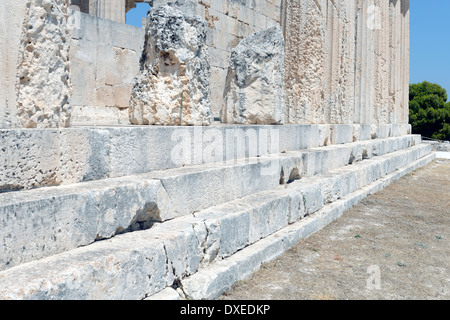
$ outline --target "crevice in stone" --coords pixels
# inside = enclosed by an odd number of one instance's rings
[[[167,249],[165,243],[163,243],[163,248],[166,259],[165,260],[165,266],[166,268],[165,273],[165,277],[167,281],[168,278],[170,273],[169,266],[169,261]]]
[[[289,178],[287,184],[290,184],[301,179],[301,174],[300,176],[299,169],[296,167],[291,170]]]
[[[145,204],[144,208],[137,211],[134,217],[127,228],[122,228],[121,230],[117,229],[116,235],[121,234],[132,232],[139,231],[147,230],[153,227],[154,224],[162,222],[158,205],[154,202],[149,202]]]
[[[144,205],[144,208],[138,210],[128,226],[127,227],[119,226],[116,229],[113,235],[109,236],[105,236],[98,232],[94,241],[97,242],[106,240],[111,239],[117,236],[138,231],[142,231],[151,229],[154,225],[162,223],[162,220],[160,216],[160,212],[158,207],[155,202],[149,202]]]
[[[282,167],[280,174],[280,178],[279,183],[280,185],[284,185],[285,183],[284,174],[284,170]]]
[[[368,150],[366,149],[364,149],[362,154],[362,158],[363,160],[368,159],[369,159],[368,152]]]
[[[203,266],[208,265],[214,261],[218,257],[220,249],[220,245],[216,247],[217,243],[214,241],[208,245],[208,243],[210,240],[211,231],[208,227],[205,220],[203,222],[206,233],[204,239],[200,239],[196,238],[199,240],[202,240],[202,242],[199,241],[199,245],[201,252],[200,251],[201,257],[200,262],[200,266]]]
[[[172,285],[171,288],[175,290],[182,298],[187,299],[189,297],[184,288],[181,280],[177,279],[176,279]]]
[[[353,153],[352,151],[349,158],[348,164],[351,165],[355,163],[356,158]]]

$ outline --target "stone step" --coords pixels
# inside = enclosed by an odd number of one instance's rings
[[[264,261],[286,249],[287,240],[278,241],[277,233],[289,230],[299,221],[307,226],[307,231],[298,231],[294,236],[289,232],[280,239],[290,239],[290,245],[303,234],[314,232],[340,215],[344,210],[369,193],[434,159],[429,146],[420,145],[361,162],[350,167],[337,169],[323,175],[303,178],[297,181],[204,210],[198,213],[158,224],[148,230],[129,233],[40,260],[20,265],[0,272],[0,299],[145,299],[171,286],[181,286],[183,292],[190,298],[214,298],[236,280],[239,274],[247,275]],[[324,214],[322,210],[330,210],[331,214]]]
[[[315,213],[243,249],[230,257],[222,260],[218,260],[209,266],[201,268],[198,272],[184,279],[179,283],[176,291],[171,288],[164,289],[166,299],[176,299],[176,292],[183,298],[198,300],[207,299],[216,299],[230,289],[237,282],[247,279],[253,273],[259,270],[262,264],[273,260],[280,256],[299,242],[314,233],[319,231],[344,214],[349,209],[365,198],[383,189],[393,182],[416,169],[426,165],[435,159],[435,154],[430,154],[405,166],[399,170],[384,177],[326,206]],[[153,295],[146,298],[153,299]]]
[[[248,126],[226,125],[216,125],[209,127],[172,127],[150,126],[112,127],[78,127],[63,129],[20,129],[0,130],[0,193],[4,192],[58,185],[62,185],[120,177],[192,165],[221,162],[225,159],[240,159],[251,156],[270,154],[375,139],[382,139],[407,135],[412,131],[409,124],[388,124],[375,126],[367,125],[296,125],[268,126],[256,125]],[[222,160],[219,155],[212,157],[210,152],[212,148],[222,152]]]
[[[147,229],[157,222],[161,222],[196,213],[211,207],[260,192],[273,189],[282,184],[289,184],[302,177],[309,177],[351,164],[366,161],[374,156],[387,154],[413,146],[420,142],[420,136],[411,135],[396,138],[378,139],[299,151],[294,151],[262,157],[245,159],[228,163],[215,163],[157,171],[145,174],[100,180],[82,183],[0,194],[0,240],[4,244],[0,248],[0,270],[90,244],[96,241],[110,238],[126,232]]]

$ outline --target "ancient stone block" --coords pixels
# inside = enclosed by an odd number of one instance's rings
[[[221,115],[222,122],[242,124],[282,124],[286,122],[287,116],[284,94],[284,40],[281,26],[275,26],[264,31],[258,32],[245,39],[232,51],[224,94],[224,103]]]
[[[166,6],[152,10],[147,18],[146,37],[143,55],[141,61],[141,73],[135,80],[130,102],[130,120],[132,124],[144,125],[148,124],[163,125],[209,125],[211,121],[210,100],[210,67],[206,40],[207,22],[200,17],[187,15],[178,9]]]
[[[0,128],[68,127],[70,123],[70,108],[68,102],[70,95],[70,81],[68,53],[69,49],[67,12],[69,3],[65,0],[55,2],[47,0],[3,0],[0,5],[0,58],[2,62],[0,68]]]
[[[55,2],[46,0],[28,0],[20,45],[22,49],[18,69],[19,82],[17,86],[17,113],[20,125],[25,128],[46,127],[66,127],[70,125],[70,107],[68,102],[70,95],[69,46],[69,32],[67,21],[68,0]]]

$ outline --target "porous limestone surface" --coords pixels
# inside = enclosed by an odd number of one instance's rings
[[[160,223],[184,216],[194,215],[209,208],[247,197],[252,197],[249,203],[253,202],[262,204],[272,197],[269,193],[259,198],[258,193],[275,189],[280,185],[293,185],[300,180],[353,164],[361,166],[370,159],[409,148],[420,143],[420,138],[416,136],[403,137],[352,143],[301,151],[291,151],[284,154],[245,159],[227,164],[207,164],[152,172],[144,174],[69,185],[0,194],[0,222],[2,229],[0,240],[6,245],[0,248],[0,269],[7,268],[79,247],[91,244],[95,241],[110,238],[122,233],[149,228],[155,223]],[[314,184],[304,186],[306,213],[312,213],[322,201],[314,196],[324,187]],[[337,196],[351,185],[339,185],[332,188]],[[253,213],[255,220],[265,216],[266,208]],[[279,206],[275,203],[269,203],[267,207]],[[284,207],[276,211],[285,212]],[[280,217],[272,222],[284,220]],[[325,199],[330,202],[336,199]],[[23,230],[27,231],[24,237]]]
[[[164,6],[151,11],[147,18],[145,44],[141,64],[141,73],[136,79],[131,95],[129,115],[131,124],[141,125],[143,124],[158,125],[210,125],[212,118],[210,104],[210,89],[211,75],[206,38],[207,22],[198,16],[190,16],[176,8]]]
[[[0,1],[0,62],[0,88],[0,128],[13,128],[18,127],[18,120],[16,116],[17,110],[17,100],[16,87],[18,80],[16,76],[19,59],[21,34],[23,29],[23,22],[26,9],[24,1],[9,1]]]
[[[231,51],[238,45],[240,41],[256,32],[262,31],[274,26],[280,24],[282,0],[269,0],[247,1],[225,0],[184,0],[180,1],[162,0],[154,0],[151,8],[155,8],[169,4],[180,9],[184,12],[204,18],[208,23],[207,38],[206,42],[209,52],[209,57],[211,68],[211,109],[214,117],[218,117],[223,103],[223,96],[229,64],[229,59],[231,55]]]
[[[70,126],[70,110],[69,99],[71,92],[69,53],[70,34],[67,24],[68,0],[54,2],[49,0],[28,0],[26,6],[26,11],[20,45],[21,49],[20,56],[20,62],[17,69],[17,76],[19,80],[17,91],[17,115],[22,128],[37,128],[66,127]]]
[[[215,298],[241,277],[247,275],[263,262],[284,251],[283,247],[300,234],[316,231],[336,218],[342,211],[332,211],[332,215],[323,215],[319,210],[340,205],[339,201],[348,195],[375,182],[379,188],[404,172],[403,167],[411,168],[431,159],[428,155],[432,149],[428,146],[421,145],[370,160],[364,161],[350,168],[344,168],[333,171],[328,174],[294,182],[288,185],[256,194],[191,215],[156,225],[149,230],[125,234],[81,248],[0,272],[0,297],[14,299],[87,299],[94,298],[111,299],[143,299],[160,292],[167,287],[176,286],[190,299]],[[253,250],[273,238],[267,238],[308,215],[305,220],[309,227],[297,234],[288,233],[289,238],[280,239],[282,247],[273,247],[254,255],[244,249]],[[236,259],[245,259],[236,265]],[[348,209],[348,204],[345,200],[343,206]],[[337,189],[342,193],[336,194]]]
[[[258,32],[242,40],[237,47],[232,50],[226,83],[224,91],[224,101],[221,113],[221,122],[226,123],[249,124],[283,124],[288,122],[288,114],[285,103],[284,84],[284,38],[282,28],[278,25],[266,30]]]
[[[354,2],[341,0],[333,2],[322,0],[316,1],[309,0],[305,1],[285,1],[284,14],[285,37],[286,43],[286,85],[287,103],[289,107],[289,118],[292,123],[353,123],[352,115],[354,110],[353,96],[354,78],[354,53],[355,49],[354,21],[355,17]]]
[[[57,1],[43,0],[3,0],[1,4],[0,47],[0,55],[2,63],[0,67],[1,78],[0,85],[0,128],[45,128],[66,127],[70,126],[70,109],[69,100],[71,93],[70,68],[69,57],[69,31],[67,21],[68,0]]]

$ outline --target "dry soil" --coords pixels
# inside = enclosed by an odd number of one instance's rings
[[[220,299],[227,300],[318,300],[326,299],[341,300],[403,300],[430,299],[449,300],[450,276],[449,271],[450,253],[450,160],[436,160],[431,164],[412,173],[394,183],[384,190],[371,196],[347,212],[339,219],[324,229],[304,240],[278,259],[266,264],[250,278],[237,284]]]

